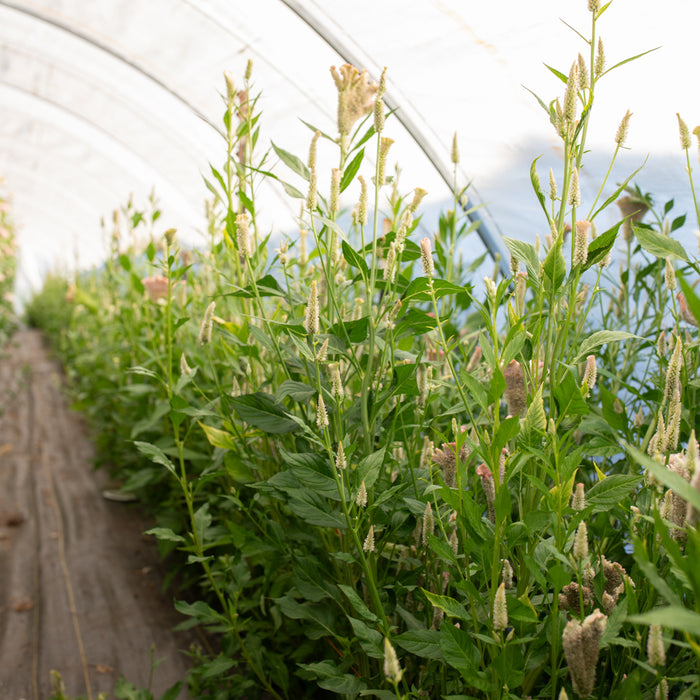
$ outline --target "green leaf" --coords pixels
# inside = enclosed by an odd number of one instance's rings
[[[587,261],[582,267],[583,271],[587,270],[604,259],[608,255],[614,244],[620,227],[622,222],[618,222],[617,224],[600,235],[589,244],[588,248]]]
[[[223,296],[228,296],[244,298],[256,298],[256,294],[262,297],[271,296],[284,296],[284,292],[280,287],[277,281],[273,276],[268,274],[256,281],[255,286],[249,285],[244,288],[237,289],[236,291],[227,293]]]
[[[414,655],[422,658],[439,660],[443,659],[440,643],[440,632],[436,630],[422,629],[413,629],[392,638],[392,641],[405,650]]]
[[[317,393],[315,389],[302,382],[291,380],[284,380],[275,393],[275,397],[279,400],[287,396],[291,397],[295,401],[302,403],[306,403]]]
[[[670,606],[656,608],[646,613],[628,618],[630,622],[647,625],[656,624],[679,631],[688,633],[700,638],[700,614],[681,606],[670,605]]]
[[[540,261],[534,246],[524,241],[504,237],[503,241],[510,252],[516,259],[523,261],[526,267],[528,275],[528,282],[533,282],[537,285],[539,284],[540,268]]]
[[[545,289],[547,292],[557,291],[562,284],[566,276],[566,263],[562,251],[562,237],[559,237],[547,254],[543,266],[543,281]]]
[[[228,450],[235,450],[239,446],[234,435],[227,431],[206,425],[200,422],[199,425],[203,430],[210,444],[215,447]]]
[[[585,498],[586,506],[594,506],[593,512],[598,512],[608,510],[615,505],[628,496],[640,482],[640,477],[635,475],[618,475],[609,476],[594,484],[588,491]]]
[[[361,149],[346,167],[343,173],[340,184],[340,191],[341,193],[350,185],[358,171],[362,162],[364,155],[364,149]]]
[[[545,196],[542,190],[536,168],[537,161],[542,156],[539,156],[533,160],[530,169],[530,177],[533,188],[540,204],[548,221],[550,220],[550,216],[546,204]]]
[[[222,623],[228,622],[225,617],[216,611],[203,601],[197,601],[191,604],[184,601],[174,601],[175,608],[182,614],[194,618],[199,622],[203,624]]]
[[[166,467],[173,475],[177,476],[176,468],[172,462],[160,448],[150,443],[134,441],[134,445],[136,446],[140,453],[151,459],[154,463],[159,464]]]
[[[695,318],[696,322],[700,322],[700,300],[693,289],[686,281],[679,270],[676,274],[682,291],[690,311]]]
[[[237,664],[236,660],[226,656],[219,656],[204,665],[205,670],[201,678],[213,678],[222,675],[231,668]]]
[[[561,72],[547,64],[544,64],[547,69],[549,70],[565,84],[569,83],[568,82],[568,76],[567,76]]]
[[[271,142],[272,147],[277,155],[288,167],[307,181],[310,179],[310,174],[308,168],[299,157],[298,157],[275,145],[274,142]]]
[[[535,395],[533,396],[522,423],[521,433],[527,435],[537,432],[542,433],[546,430],[547,422],[542,395],[543,385],[540,385]]]
[[[689,262],[687,255],[682,245],[677,241],[663,234],[645,227],[640,226],[633,223],[632,226],[636,237],[643,249],[658,258],[664,259],[670,257]]]
[[[355,470],[355,478],[357,487],[364,481],[367,490],[371,489],[378,477],[385,458],[386,448],[384,447],[362,459]]]
[[[461,671],[471,671],[474,665],[473,652],[473,643],[468,633],[456,627],[448,622],[441,624],[440,635],[440,647],[443,658],[449,665]]]
[[[299,423],[271,395],[261,392],[229,398],[230,403],[241,419],[258,429],[266,433],[275,434],[294,432],[300,429]]]
[[[591,352],[595,348],[608,343],[634,338],[641,339],[640,336],[624,331],[615,331],[601,330],[593,333],[587,338],[582,341],[579,347],[579,351],[574,359],[574,363],[578,363],[581,360],[586,358]]]
[[[561,415],[585,415],[589,413],[588,406],[582,397],[581,392],[576,382],[570,369],[566,368],[563,376],[554,388],[553,392]]]
[[[373,658],[384,659],[383,642],[383,637],[380,632],[372,628],[364,622],[348,615],[347,618],[351,624],[355,635],[358,639],[362,648],[369,657]]]
[[[303,488],[292,491],[290,488],[289,492],[293,493],[293,497],[288,501],[288,506],[293,513],[307,523],[318,527],[338,529],[342,530],[346,529],[347,525],[342,513],[336,510],[332,510],[326,501],[317,494],[307,489]]]
[[[646,55],[650,53],[660,49],[661,47],[659,46],[628,58],[615,64],[603,72],[600,77],[619,67]],[[606,9],[609,3],[602,9]]]
[[[160,527],[155,527],[146,531],[145,534],[153,535],[160,540],[170,541],[178,543],[186,541],[184,537],[173,532],[170,528]]]
[[[358,613],[363,620],[374,623],[378,623],[378,617],[367,607],[353,587],[342,584],[338,584],[338,588],[341,590],[353,607],[356,613]]]
[[[353,267],[359,268],[363,273],[366,280],[369,276],[369,272],[367,264],[364,258],[357,252],[344,240],[342,242],[342,247],[343,255],[347,263]]]
[[[451,597],[432,593],[424,589],[421,589],[426,597],[434,607],[441,609],[448,617],[454,617],[463,620],[471,620],[471,617],[463,605]]]
[[[365,316],[361,318],[353,321],[341,321],[335,324],[328,329],[328,335],[334,335],[339,338],[345,339],[346,335],[350,343],[359,344],[363,342],[367,338],[369,326],[369,317]]]

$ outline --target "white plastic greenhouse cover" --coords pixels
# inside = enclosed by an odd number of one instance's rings
[[[563,86],[543,65],[544,61],[565,73],[579,52],[587,54],[587,46],[560,18],[587,35],[591,21],[585,0],[229,0],[0,0],[0,173],[11,196],[20,247],[19,293],[24,296],[49,271],[97,263],[106,249],[99,222],[132,197],[141,208],[154,188],[164,214],[158,227],[177,227],[184,239],[196,244],[207,195],[202,176],[224,159],[220,129],[224,69],[241,77],[248,59],[254,60],[254,86],[261,94],[263,138],[305,158],[311,134],[299,117],[332,133],[337,99],[328,67],[350,61],[376,78],[388,66],[387,104],[399,108],[386,130],[396,141],[390,154],[402,166],[401,191],[421,186],[430,192],[424,224],[430,230],[440,207],[448,206],[452,196],[440,173],[450,172],[450,147],[455,131],[460,142],[462,184],[471,182],[471,202],[481,202],[482,233],[500,246],[500,234],[529,240],[548,232],[529,182],[529,167],[535,157],[544,182],[550,167],[560,172],[561,143],[528,87],[548,102],[563,93]],[[679,236],[693,246],[694,212],[678,138],[676,111],[692,126],[700,122],[700,100],[696,85],[700,3],[683,0],[615,0],[598,23],[609,65],[656,47],[662,48],[609,74],[601,81],[589,133],[590,156],[582,176],[584,203],[591,202],[607,167],[618,123],[628,108],[634,113],[627,146],[610,176],[607,194],[648,156],[646,167],[634,180],[660,204],[675,197],[677,213],[687,212],[690,220]],[[292,231],[296,208],[282,192],[269,188],[260,192],[259,209],[270,231]],[[600,230],[615,223],[616,211],[597,223]]]

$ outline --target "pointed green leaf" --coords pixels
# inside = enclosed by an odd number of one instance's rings
[[[274,434],[293,432],[300,429],[298,422],[271,395],[261,392],[230,398],[230,403],[241,419],[264,432]]]
[[[633,230],[638,241],[645,250],[656,257],[664,259],[670,257],[689,262],[688,257],[682,245],[676,240],[656,231],[632,223]]]
[[[574,360],[575,363],[587,357],[593,349],[598,347],[607,343],[615,342],[632,338],[640,339],[640,336],[624,331],[613,331],[603,330],[594,332],[587,338],[583,340],[579,348],[579,351]]]
[[[310,177],[308,168],[300,158],[277,146],[272,141],[271,143],[272,147],[279,158],[291,169],[307,181],[309,181]]]
[[[134,444],[141,453],[150,459],[155,463],[166,467],[173,475],[177,476],[176,470],[174,464],[160,448],[150,443],[135,441]]]

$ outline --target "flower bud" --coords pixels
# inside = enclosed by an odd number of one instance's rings
[[[317,403],[316,420],[317,427],[321,430],[329,426],[329,421],[328,416],[323,397],[321,394],[319,394]]]
[[[204,314],[199,333],[199,344],[204,345],[210,344],[211,340],[213,321],[213,315],[215,308],[215,301],[212,301],[208,306]]]
[[[375,551],[375,539],[373,525],[371,525],[368,532],[363,544],[363,551],[370,553]]]
[[[320,328],[319,315],[319,299],[318,295],[317,282],[314,280],[311,285],[311,289],[307,305],[304,326],[306,331],[311,335],[319,333]]]
[[[647,653],[649,664],[654,667],[661,667],[665,665],[666,661],[666,657],[662,633],[662,626],[654,623],[650,628],[647,641]]]
[[[625,141],[627,136],[629,123],[632,114],[628,109],[617,130],[615,138],[615,143],[620,147],[624,146]]]
[[[681,117],[679,113],[676,114],[679,126],[679,133],[682,150],[688,150],[691,146],[691,139],[688,127]]]
[[[502,581],[498,588],[494,599],[493,610],[493,628],[497,631],[504,631],[508,626],[508,617],[506,596],[505,587],[505,583]]]
[[[343,443],[339,441],[335,464],[337,471],[341,472],[347,468],[347,461],[344,450]]]
[[[424,275],[429,278],[432,278],[434,271],[434,264],[432,256],[432,252],[430,239],[426,237],[420,240],[421,258]]]
[[[384,677],[396,685],[401,681],[403,674],[399,661],[394,648],[388,638],[384,637]]]
[[[588,550],[587,527],[584,521],[581,521],[579,525],[575,536],[573,548],[573,556],[577,561],[581,561],[587,558],[588,554]]]

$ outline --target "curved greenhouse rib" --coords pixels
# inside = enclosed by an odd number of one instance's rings
[[[222,136],[224,132],[193,104],[162,80],[110,46],[54,18],[49,17],[38,11],[27,8],[7,0],[0,0],[0,5],[49,25],[81,40],[115,58],[139,73],[157,85],[181,103],[195,115]]]
[[[395,110],[394,115],[403,126],[436,170],[449,189],[453,191],[451,169],[431,144],[417,120],[399,108],[399,104],[388,87],[383,99],[389,110]],[[360,68],[362,62],[352,49],[329,27],[323,24],[303,0],[280,0],[285,6],[302,20],[322,38],[345,61]],[[480,217],[467,213],[469,220],[477,225],[477,233],[493,259],[498,255],[500,259],[500,268],[503,276],[509,276],[508,259],[503,248],[497,241],[490,228]],[[483,203],[476,201],[477,206]]]

